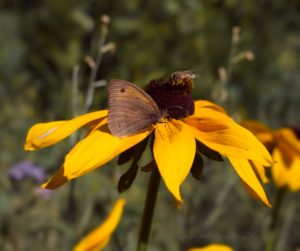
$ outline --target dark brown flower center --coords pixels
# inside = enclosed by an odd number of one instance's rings
[[[152,97],[159,107],[163,112],[167,118],[181,119],[193,114],[194,112],[194,102],[193,98],[191,94],[191,90],[193,87],[193,80],[196,76],[192,73],[183,71],[184,72],[176,72],[170,75],[168,78],[164,79],[153,80],[147,85],[145,89],[148,94]]]

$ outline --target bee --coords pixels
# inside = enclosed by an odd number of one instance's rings
[[[194,81],[193,81],[198,75],[191,71],[179,71],[171,74],[169,78],[169,82],[174,86],[178,86],[179,87],[181,86],[189,89],[187,90],[190,91],[194,86]]]

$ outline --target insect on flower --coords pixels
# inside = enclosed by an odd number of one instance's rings
[[[191,71],[179,71],[171,74],[169,80],[170,78],[170,81],[173,85],[178,86],[183,85],[181,86],[188,85],[189,89],[188,88],[189,92],[194,86],[194,82],[193,81],[198,75]]]
[[[129,136],[141,131],[146,130],[149,126],[154,125],[164,118],[170,118],[166,110],[167,109],[161,110],[149,94],[134,84],[124,80],[117,79],[111,81],[108,88],[109,92],[108,128],[114,136],[123,137]],[[174,72],[169,78],[167,83],[175,87],[186,88],[188,92],[193,88],[193,79],[197,76],[189,71]],[[160,85],[166,84],[160,80],[156,80],[153,84]],[[179,105],[172,107],[179,109],[184,109]]]
[[[161,120],[163,116],[163,113],[158,107],[154,100],[144,91],[137,86],[131,83],[124,80],[112,80],[109,85],[109,99],[108,122],[108,127],[113,136],[124,137],[132,135],[138,132],[143,131],[153,124],[155,124]]]
[[[108,86],[109,96],[109,110],[101,110],[84,114],[69,120],[37,124],[30,129],[26,139],[25,150],[35,150],[55,144],[68,136],[81,127],[85,126],[89,128],[88,134],[74,146],[72,150],[66,155],[64,163],[54,176],[42,186],[51,189],[57,188],[69,180],[74,179],[104,165],[118,155],[122,156],[127,152],[140,152],[138,159],[132,155],[120,162],[124,163],[129,160],[133,160],[132,170],[127,173],[129,177],[135,177],[138,170],[138,161],[146,146],[145,142],[150,138],[152,142],[153,161],[167,188],[178,202],[182,202],[180,187],[189,173],[198,178],[197,170],[201,169],[202,160],[204,156],[214,160],[223,161],[222,155],[227,157],[248,191],[269,206],[269,202],[257,176],[259,165],[268,166],[272,165],[272,158],[263,145],[256,139],[254,135],[231,119],[222,107],[205,100],[194,101],[191,92],[197,75],[189,71],[178,71],[165,78],[150,81],[143,90],[137,86],[125,80],[112,80]],[[118,191],[125,191],[124,187]],[[141,150],[137,149],[142,145]]]

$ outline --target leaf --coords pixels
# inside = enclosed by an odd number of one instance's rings
[[[200,180],[202,176],[204,168],[204,163],[203,158],[200,153],[196,153],[195,156],[194,161],[193,163],[190,171],[192,175],[195,179]]]
[[[129,189],[133,182],[137,174],[138,166],[136,163],[133,163],[130,167],[128,171],[122,175],[119,181],[118,186],[118,191],[121,193]]]
[[[152,161],[145,165],[146,166],[141,167],[141,170],[144,172],[149,172],[153,171],[156,165],[153,159]]]
[[[219,161],[223,161],[223,159],[220,153],[217,152],[211,149],[202,143],[198,141],[196,142],[197,146],[197,150],[208,158],[212,160]]]

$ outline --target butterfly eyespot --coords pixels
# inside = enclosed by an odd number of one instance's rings
[[[121,93],[124,93],[125,91],[124,87],[123,89],[122,87],[120,90]]]

